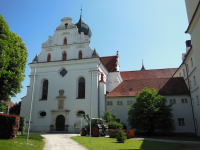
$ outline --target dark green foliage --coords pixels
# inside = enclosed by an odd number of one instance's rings
[[[20,116],[20,126],[18,131],[21,131],[21,134],[24,134],[26,125],[26,118],[24,116]]]
[[[22,87],[21,83],[24,79],[24,75],[27,59],[28,53],[24,43],[22,42],[22,38],[18,36],[18,35],[14,33],[9,31],[9,27],[5,21],[2,15],[0,15],[0,71],[0,99],[6,101],[10,100],[10,96],[13,97],[18,93],[19,93]]]
[[[127,127],[123,122],[119,122],[123,125],[123,128],[121,129],[125,129],[126,131]]]
[[[146,131],[150,133],[155,132],[153,131],[158,130],[164,132],[170,132],[175,130],[174,122],[173,117],[171,105],[166,106],[166,100],[163,96],[159,95],[155,89],[151,89],[145,88],[136,97],[136,101],[132,104],[128,110],[128,119],[127,119],[131,128],[134,128],[138,130]]]
[[[6,139],[15,138],[17,134],[18,128],[19,130],[20,117],[15,115],[0,114],[0,139]]]
[[[3,103],[0,102],[0,112],[5,112],[6,110],[7,105]]]
[[[126,139],[126,137],[124,131],[120,130],[119,130],[116,136],[117,141],[120,143],[124,143]]]
[[[106,120],[107,123],[112,121],[116,121],[117,119],[117,114],[111,114],[111,110],[107,111],[102,111],[104,114],[105,115],[101,117],[105,120]]]
[[[12,108],[11,106],[10,113],[11,114],[16,115],[20,115],[21,103],[20,101],[19,103],[16,103]]]
[[[123,128],[123,124],[115,122],[116,121],[111,121],[107,123],[109,129],[122,129]]]

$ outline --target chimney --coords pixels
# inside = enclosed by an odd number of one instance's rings
[[[190,50],[191,46],[191,40],[188,40],[184,43],[186,43],[186,53]]]

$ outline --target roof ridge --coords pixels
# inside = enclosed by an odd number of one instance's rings
[[[127,71],[119,71],[122,72],[130,72],[143,71],[147,71],[156,70],[160,70],[173,69],[178,69],[176,68],[164,68],[162,69],[155,69],[143,70],[139,70]]]

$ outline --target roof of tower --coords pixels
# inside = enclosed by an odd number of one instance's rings
[[[82,18],[82,14],[81,13],[80,18],[78,22],[79,23],[74,24],[77,26],[79,34],[80,32],[84,32],[84,35],[88,35],[90,38],[92,35],[92,33],[88,25],[83,22]]]

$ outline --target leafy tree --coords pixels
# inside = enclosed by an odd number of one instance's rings
[[[22,38],[20,37],[16,34],[10,31],[9,32],[9,27],[5,21],[2,15],[0,15],[0,71],[0,96],[0,100],[8,101],[10,100],[10,96],[13,97],[18,93],[19,93],[22,87],[21,83],[24,79],[24,75],[27,59],[28,53],[24,43],[22,42]]]
[[[117,134],[116,138],[119,143],[124,143],[126,139],[126,137],[124,131],[120,130],[119,130]]]
[[[3,103],[0,102],[0,112],[5,112],[6,110],[7,105]]]
[[[20,115],[21,104],[21,100],[20,102],[15,104],[14,106],[10,108],[10,114],[19,115]]]
[[[104,115],[104,116],[101,117],[105,120],[106,120],[107,123],[113,121],[115,121],[116,123],[117,118],[117,114],[111,114],[111,110],[107,111],[103,111]]]
[[[166,100],[163,96],[159,95],[155,89],[151,89],[145,88],[136,96],[136,101],[129,107],[128,112],[128,122],[131,127],[136,129],[139,130],[146,131],[150,133],[154,132],[155,130],[159,130],[163,132],[167,132],[174,131],[175,129],[172,111],[171,105],[166,106]]]

